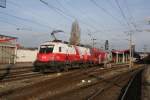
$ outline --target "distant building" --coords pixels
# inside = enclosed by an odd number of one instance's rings
[[[150,53],[148,52],[136,52],[140,55],[140,59],[146,58],[149,54],[150,56]]]
[[[18,38],[17,37],[13,37],[4,35],[0,35],[0,64],[6,64],[15,63],[16,61],[16,52],[17,48],[16,41]]]

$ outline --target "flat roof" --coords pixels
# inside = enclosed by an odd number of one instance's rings
[[[19,38],[15,37],[3,35],[0,34],[0,42],[8,42],[9,41],[18,39]]]
[[[129,50],[112,50],[112,53],[125,53],[129,52]]]
[[[0,34],[0,37],[12,38],[18,39],[18,37],[9,36]]]

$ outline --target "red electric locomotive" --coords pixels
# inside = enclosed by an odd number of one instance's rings
[[[40,71],[44,72],[48,70],[55,71],[59,71],[63,69],[73,68],[78,66],[83,67],[86,63],[86,66],[93,64],[102,64],[107,58],[108,53],[99,50],[95,48],[91,49],[87,47],[81,46],[70,45],[66,42],[63,42],[59,40],[55,40],[53,41],[49,41],[41,44],[39,48],[39,53],[38,51],[36,62],[35,60],[34,65],[35,71]]]

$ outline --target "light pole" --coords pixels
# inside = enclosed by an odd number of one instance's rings
[[[147,45],[144,45],[143,52],[144,50],[144,57],[146,57],[147,49]]]
[[[95,44],[95,40],[97,39],[93,38],[92,37],[93,45],[93,49],[95,46],[94,47]]]
[[[129,39],[127,39],[129,42],[129,68],[132,68],[132,57],[133,59],[132,55],[133,57],[132,52],[132,31],[128,31],[130,32],[123,32],[125,33],[129,33],[126,35],[129,35]]]
[[[92,43],[92,47],[94,48],[96,38],[95,38],[89,33],[87,34],[91,37]]]
[[[132,68],[132,33],[130,31],[129,36],[129,48],[130,56],[129,54],[130,58],[129,61],[130,59],[129,64],[129,68]]]

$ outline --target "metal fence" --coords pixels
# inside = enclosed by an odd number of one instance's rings
[[[15,63],[15,60],[16,56],[15,58],[16,51],[16,47],[12,46],[0,46],[0,64],[11,64]]]

